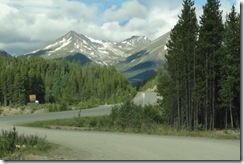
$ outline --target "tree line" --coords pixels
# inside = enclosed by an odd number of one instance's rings
[[[135,89],[131,87],[126,78],[121,74],[117,73],[116,69],[112,66],[104,66],[92,65],[82,66],[78,63],[73,63],[63,60],[47,60],[36,57],[21,57],[17,58],[13,57],[0,57],[0,105],[23,105],[29,103],[29,95],[34,94],[40,103],[55,103],[59,104],[65,102],[71,105],[89,101],[95,104],[115,103],[123,101],[131,96],[135,95]]]
[[[240,14],[237,13],[233,5],[230,12],[226,17],[225,23],[223,23],[219,0],[208,0],[203,7],[203,12],[198,25],[198,20],[196,14],[193,0],[183,0],[183,8],[181,14],[177,23],[172,30],[170,35],[170,39],[167,44],[168,52],[166,56],[167,61],[164,67],[164,70],[160,72],[158,83],[158,93],[164,97],[160,102],[165,112],[168,116],[168,124],[177,127],[178,130],[185,128],[192,130],[199,129],[210,130],[228,128],[240,128]]]

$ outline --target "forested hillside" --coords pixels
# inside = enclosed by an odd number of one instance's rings
[[[127,80],[122,74],[118,74],[113,66],[98,66],[92,65],[83,67],[78,63],[71,63],[64,60],[47,60],[36,57],[28,57],[30,58],[22,57],[18,58],[10,57],[0,57],[0,105],[21,105],[29,103],[29,94],[35,94],[40,103],[60,103],[64,102],[68,104],[76,104],[89,101],[95,104],[115,103],[120,102],[130,97],[129,95],[133,96],[135,92],[134,88],[131,87]]]
[[[163,96],[161,103],[164,110],[168,117],[168,123],[178,129],[186,128],[192,130],[202,129],[205,130],[213,130],[216,128],[240,128],[240,15],[235,10],[234,5],[227,16],[224,24],[222,18],[222,11],[220,11],[220,0],[208,0],[203,7],[203,14],[200,18],[200,24],[198,24],[193,0],[184,0],[182,12],[177,23],[171,31],[170,40],[167,45],[168,50],[166,66],[164,66],[165,70],[161,74],[158,81],[158,86],[159,94]]]

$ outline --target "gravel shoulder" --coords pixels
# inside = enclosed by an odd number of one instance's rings
[[[57,149],[57,154],[63,154],[63,158],[66,159],[71,157],[74,160],[240,160],[240,140],[227,140],[191,137],[161,136],[157,135],[135,134],[125,133],[103,132],[81,131],[60,130],[48,129],[34,128],[18,127],[18,129],[24,132],[32,133],[40,135],[45,135],[50,142],[61,145],[67,149]]]

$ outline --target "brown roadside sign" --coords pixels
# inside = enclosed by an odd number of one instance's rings
[[[35,101],[36,99],[36,95],[29,95],[30,102],[31,101]]]

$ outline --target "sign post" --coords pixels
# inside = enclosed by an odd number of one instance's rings
[[[29,95],[29,101],[31,102],[35,102],[36,100],[36,95],[32,94],[34,95]]]

